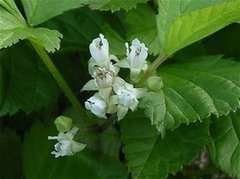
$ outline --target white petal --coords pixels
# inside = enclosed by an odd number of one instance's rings
[[[89,80],[83,87],[81,90],[82,91],[93,91],[98,90],[98,88],[95,83],[94,80]]]
[[[105,100],[103,101],[108,101],[112,91],[112,87],[108,87],[110,88],[105,88],[99,89],[99,95]]]
[[[118,99],[117,95],[113,95],[112,97],[111,95],[108,105],[107,113],[112,114],[116,112],[117,110]]]
[[[75,153],[83,150],[87,145],[85,144],[81,144],[83,143],[73,141],[72,144],[72,152]]]
[[[137,82],[141,73],[141,69],[135,68],[131,68],[130,73],[130,77],[132,81]]]
[[[108,42],[101,33],[99,36],[99,37],[93,40],[89,47],[90,52],[93,58],[97,64],[101,64],[102,61],[109,60],[109,46]]]
[[[125,60],[121,60],[117,62],[116,65],[122,68],[130,68],[130,66],[129,61]]]
[[[127,114],[128,110],[129,109],[121,105],[118,105],[117,110],[117,114],[118,120],[119,120],[123,119],[126,114]]]
[[[139,102],[137,101],[139,100],[135,100],[134,102],[130,107],[131,111],[134,111],[137,107]]]
[[[121,78],[120,77],[116,77],[114,80],[113,85],[113,89],[116,94],[118,90],[125,87],[126,82]]]
[[[95,95],[89,98],[85,103],[85,105],[86,109],[90,110],[92,113],[101,118],[106,118],[106,110],[107,106],[105,102],[99,98],[98,98],[96,94]]]
[[[71,130],[66,133],[66,136],[70,137],[69,138],[69,139],[73,139],[79,129],[80,128],[75,127],[74,126]]]
[[[130,64],[131,69],[132,68],[135,68],[142,69],[144,65],[145,63],[146,65],[146,61],[145,61],[147,57],[148,53],[148,49],[145,47],[144,43],[139,43],[141,42],[137,39],[134,39],[132,42],[132,44],[130,48],[131,51],[130,52],[128,56],[128,60]]]

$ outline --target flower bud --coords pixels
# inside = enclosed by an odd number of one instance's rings
[[[70,130],[72,126],[72,119],[64,116],[60,116],[55,119],[55,123],[56,127],[59,132],[66,132]]]
[[[150,90],[154,91],[158,91],[162,89],[163,87],[163,83],[161,77],[156,76],[152,76],[148,78],[147,81],[147,86]]]

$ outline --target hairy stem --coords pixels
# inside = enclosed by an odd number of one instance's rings
[[[167,61],[168,56],[166,55],[159,55],[155,61],[150,65],[146,73],[141,77],[139,81],[136,85],[136,87],[142,87],[147,79],[153,74],[160,64],[162,64],[166,59]]]
[[[88,118],[86,114],[85,110],[76,97],[69,86],[64,79],[46,52],[43,48],[36,43],[32,41],[31,42],[34,48],[40,57],[42,61],[46,66],[53,76],[54,78],[57,82],[60,87],[64,92],[67,97],[72,104],[75,109],[79,114],[82,119],[86,122],[87,122]]]

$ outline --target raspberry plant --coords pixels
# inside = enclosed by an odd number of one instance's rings
[[[9,0],[0,0],[0,134],[0,178],[117,178],[157,179],[162,178],[198,178],[214,176],[221,170],[230,176],[240,179],[240,70],[239,55],[240,39],[240,0],[234,0],[120,0],[23,0],[19,1]],[[202,151],[206,152],[211,161],[208,167],[200,162],[198,172],[193,169],[195,158]],[[58,140],[55,144],[51,140]]]

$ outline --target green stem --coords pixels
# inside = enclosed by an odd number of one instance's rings
[[[146,73],[141,77],[139,81],[136,85],[136,87],[142,87],[148,78],[153,74],[160,64],[162,64],[166,59],[167,61],[168,56],[166,55],[159,55],[157,59],[150,65]]]
[[[42,61],[46,66],[53,76],[54,78],[57,82],[60,87],[64,92],[67,97],[72,104],[73,106],[79,114],[82,119],[83,119],[86,123],[88,118],[89,119],[86,114],[85,110],[79,102],[78,100],[72,91],[69,86],[64,79],[46,52],[41,46],[36,43],[32,41],[31,42],[34,48],[40,57]]]
[[[112,114],[111,116],[106,119],[103,123],[99,125],[100,124],[91,125],[93,126],[88,126],[88,129],[96,132],[97,133],[101,134],[102,133],[106,130],[111,126],[113,125],[116,120],[117,117],[115,117],[117,116]]]

